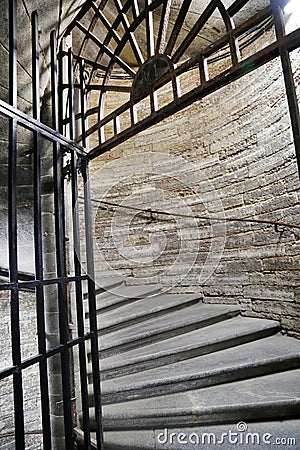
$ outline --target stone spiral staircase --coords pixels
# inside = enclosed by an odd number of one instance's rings
[[[238,305],[204,304],[199,295],[161,294],[159,285],[127,286],[121,278],[108,281],[97,297],[104,434],[105,450],[121,450],[168,449],[172,450],[224,448],[224,450],[241,449],[300,448],[300,340],[282,335],[279,324],[275,321],[241,316]],[[91,418],[93,427],[92,391],[90,391]]]

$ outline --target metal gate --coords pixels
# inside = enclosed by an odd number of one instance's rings
[[[40,79],[40,51],[39,47],[37,13],[32,13],[32,91],[33,109],[27,113],[18,108],[18,67],[17,0],[10,0],[8,4],[9,64],[9,97],[7,102],[0,100],[0,115],[4,125],[7,141],[7,213],[8,265],[1,270],[0,291],[7,296],[10,307],[10,342],[7,347],[10,355],[3,363],[0,373],[0,383],[12,380],[13,403],[12,414],[15,448],[20,450],[25,448],[27,412],[24,408],[24,371],[35,366],[39,374],[39,386],[36,386],[35,395],[40,399],[41,419],[41,430],[37,431],[42,435],[42,449],[60,448],[73,449],[75,445],[74,429],[77,423],[76,404],[81,410],[84,448],[92,448],[89,427],[88,377],[93,385],[97,429],[96,438],[98,448],[102,448],[100,388],[97,329],[95,307],[95,289],[93,273],[93,250],[90,221],[89,172],[84,140],[82,146],[75,144],[74,95],[72,64],[69,64],[68,110],[71,118],[68,139],[63,135],[58,112],[62,111],[64,98],[58,91],[58,73],[56,37],[54,31],[50,37],[51,56],[51,87],[52,123],[49,127],[41,118]],[[31,147],[28,152],[32,161],[33,180],[32,187],[26,189],[32,191],[33,254],[34,266],[33,273],[22,274],[18,267],[22,250],[20,246],[19,198],[20,190],[18,183],[19,172],[18,159],[23,132],[30,137]],[[28,292],[34,297],[37,340],[37,351],[29,356],[24,357],[22,351],[20,301],[23,292]],[[77,205],[78,183],[83,187],[85,231],[79,225],[79,213]],[[87,261],[85,273],[82,271],[78,241],[85,239],[85,250]],[[81,70],[81,108],[84,108],[83,72]],[[86,345],[90,345],[92,357],[90,362],[86,358]],[[89,313],[89,326],[86,325],[86,309]],[[52,255],[53,272],[48,267]],[[83,132],[85,124],[83,117],[81,125]],[[70,314],[77,316],[74,321]]]

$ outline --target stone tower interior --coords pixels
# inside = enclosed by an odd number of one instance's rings
[[[269,449],[273,444],[282,449],[300,448],[300,268],[300,112],[300,0],[14,0],[2,0],[0,19],[0,148],[0,312],[0,450],[31,449],[171,450],[224,448]]]

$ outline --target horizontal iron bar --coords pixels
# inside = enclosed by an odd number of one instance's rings
[[[0,284],[0,291],[2,290],[21,289],[33,289],[37,286],[47,286],[57,284],[66,283],[64,284],[69,283],[77,281],[85,281],[89,279],[88,275],[81,275],[77,276],[67,277],[56,278],[52,278],[40,280],[36,280],[36,279],[28,281],[24,281],[16,283],[9,282]]]
[[[131,91],[131,86],[122,86],[108,85],[102,86],[104,85],[91,85],[91,84],[86,86],[87,91],[94,90],[101,90],[106,91],[121,92],[130,93]],[[80,87],[77,85],[75,85],[75,87]]]
[[[120,92],[130,93],[131,91],[131,86],[126,86],[106,85],[99,85],[91,84],[86,86],[86,90],[88,91],[95,90],[107,91]],[[64,84],[60,87],[63,89],[69,89],[69,85],[68,84]],[[79,89],[80,88],[80,84],[76,83],[78,84],[74,84],[74,87]]]
[[[35,131],[39,133],[49,140],[54,142],[58,142],[68,149],[74,151],[82,156],[86,156],[87,154],[85,150],[77,144],[62,135],[46,125],[38,121],[27,115],[18,109],[11,106],[2,100],[0,100],[0,115],[4,116],[11,119],[15,119],[18,123],[18,124],[31,131]]]
[[[89,332],[83,336],[68,341],[64,344],[62,344],[55,348],[47,351],[45,354],[39,354],[23,360],[20,364],[16,365],[10,367],[0,371],[0,380],[9,377],[15,373],[19,373],[23,370],[36,364],[46,359],[48,359],[64,351],[66,347],[71,348],[77,345],[81,342],[84,342],[93,338],[94,334],[93,332]]]
[[[63,283],[64,284],[77,281],[80,280],[85,281],[83,280],[88,280],[88,275],[79,275],[77,276],[53,278],[52,278],[40,280],[36,280],[25,282],[20,282],[19,285],[21,287],[28,287],[42,285],[46,286],[48,285],[59,284]]]
[[[34,274],[20,271],[18,271],[18,279],[24,281],[30,281],[35,280],[35,278]],[[4,268],[0,268],[0,276],[8,278],[10,277],[9,269]]]
[[[6,291],[10,290],[14,288],[14,283],[8,282],[10,283],[1,283],[0,286],[0,291]]]
[[[89,59],[85,57],[77,55],[78,54],[73,54],[73,59],[77,61],[77,63],[79,63],[83,60],[85,64],[92,67],[94,70],[96,69],[106,72],[107,68],[107,67],[103,65]],[[60,58],[61,58],[68,55],[68,52],[66,51],[60,51],[60,55],[59,53]]]

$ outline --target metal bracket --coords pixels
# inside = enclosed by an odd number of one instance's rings
[[[63,168],[62,176],[68,180],[70,180],[71,176],[71,163],[69,159],[68,161],[67,159],[66,164]]]
[[[285,230],[286,232],[286,228],[285,227],[279,228],[279,225],[278,224],[274,224],[275,233],[276,232],[282,234]]]

